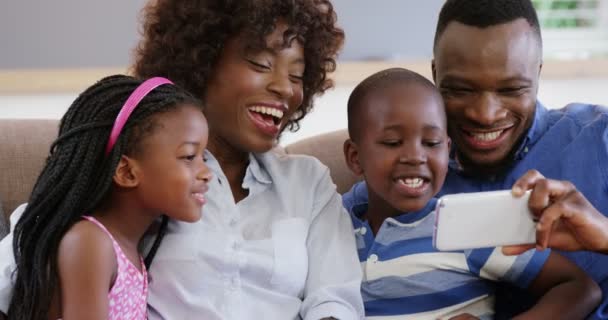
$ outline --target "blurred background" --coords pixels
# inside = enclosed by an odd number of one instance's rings
[[[60,118],[79,92],[103,76],[115,73],[126,73],[131,62],[131,53],[139,38],[140,11],[146,0],[71,1],[67,0],[49,1],[1,1],[0,7],[0,118]],[[410,1],[398,0],[369,1],[365,0],[333,0],[340,24],[346,31],[346,42],[338,63],[338,70],[333,76],[337,86],[316,100],[315,110],[304,120],[300,132],[283,134],[281,144],[285,145],[306,137],[346,127],[346,102],[351,91],[360,80],[381,69],[396,66],[408,67],[430,78],[430,62],[432,54],[432,43],[437,16],[443,0]],[[608,105],[608,0],[533,0],[541,21],[545,58],[539,95],[540,100],[549,107],[557,108],[574,101]]]

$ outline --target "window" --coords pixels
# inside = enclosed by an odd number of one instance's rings
[[[604,0],[532,0],[539,17],[544,43],[544,56],[550,58],[585,58],[608,55],[608,1]]]

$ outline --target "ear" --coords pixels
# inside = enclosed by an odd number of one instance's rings
[[[451,146],[452,142],[450,136],[449,138],[448,136],[447,141],[448,152],[451,151]]]
[[[125,155],[122,155],[114,173],[113,178],[114,183],[120,187],[127,188],[132,188],[137,187],[139,183],[138,172],[138,165],[136,160],[129,157]]]
[[[360,164],[359,160],[359,156],[358,147],[351,139],[347,139],[344,143],[343,149],[346,163],[349,168],[355,175],[360,176],[363,174],[363,170]]]
[[[434,81],[435,85],[437,85],[436,78],[436,70],[435,63],[434,59],[432,59],[431,64],[433,83]]]

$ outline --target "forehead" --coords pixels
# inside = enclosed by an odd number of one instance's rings
[[[379,129],[383,127],[397,125],[402,125],[410,127],[419,127],[423,125],[433,125],[441,128],[445,128],[445,114],[441,97],[431,89],[422,85],[410,82],[411,83],[396,83],[373,89],[361,101],[361,107],[363,108],[362,117],[365,122],[363,128],[374,128]]]
[[[541,62],[540,40],[533,29],[525,19],[519,19],[512,22],[485,28],[481,28],[470,26],[457,22],[450,22],[435,45],[434,59],[436,71],[439,75],[445,72],[454,72],[457,77],[459,70],[466,70],[469,77],[471,70],[478,74],[491,73],[497,73],[504,77],[516,77],[522,74],[537,72]]]
[[[262,36],[254,33],[252,30],[244,30],[235,37],[233,39],[245,50],[253,51],[253,52],[266,50],[278,52],[287,49],[298,51],[298,53],[303,54],[303,41],[302,37],[289,31],[289,25],[281,19],[275,25],[274,29],[269,33]]]
[[[194,105],[187,103],[182,103],[169,110],[153,115],[151,119],[160,130],[154,131],[162,138],[174,139],[178,138],[182,139],[184,135],[195,135],[205,133],[207,130],[207,122],[200,108]]]

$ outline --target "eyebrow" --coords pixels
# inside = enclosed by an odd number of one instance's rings
[[[461,84],[470,85],[474,85],[469,80],[455,76],[451,76],[449,75],[444,78],[443,78],[439,84],[441,86],[442,85]],[[514,77],[509,77],[505,79],[500,80],[499,83],[503,84],[507,83],[516,82],[522,82],[528,85],[532,85],[532,80],[526,77],[520,76],[512,76]]]
[[[518,76],[514,76],[500,81],[501,84],[515,82],[520,82],[530,85],[528,84],[532,84],[532,80],[526,77]]]
[[[445,77],[440,81],[439,85],[456,83],[460,83],[470,85],[470,81],[466,80],[466,79],[455,76],[451,76],[449,75]]]

